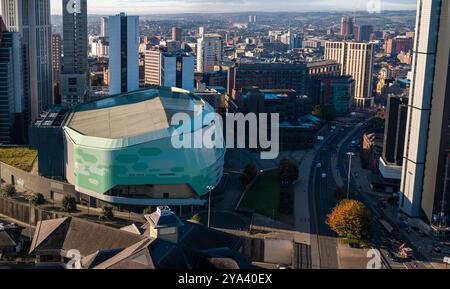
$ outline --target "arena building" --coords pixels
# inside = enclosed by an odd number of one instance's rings
[[[180,112],[188,114],[194,123],[202,123],[206,114],[214,112],[213,108],[203,100],[185,90],[163,87],[113,96],[78,105],[68,116],[63,126],[65,180],[75,186],[75,190],[84,196],[115,205],[146,206],[168,205],[177,206],[204,205],[204,201],[199,199],[220,183],[223,173],[225,149],[221,147],[207,148],[187,148],[177,149],[171,144],[174,131],[182,132],[183,137],[190,135],[194,138],[199,134],[218,130],[213,119],[205,125],[195,126],[186,122],[175,126],[171,124],[172,115]]]

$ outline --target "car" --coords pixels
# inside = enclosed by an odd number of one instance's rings
[[[324,179],[327,178],[327,174],[326,173],[322,173],[321,177]]]
[[[322,164],[320,162],[316,164],[317,169],[318,168],[321,168],[322,166]]]

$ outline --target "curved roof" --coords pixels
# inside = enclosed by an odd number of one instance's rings
[[[64,127],[66,132],[75,143],[93,147],[116,149],[127,147],[170,137],[175,130],[181,133],[189,133],[199,129],[198,124],[202,127],[203,118],[210,113],[214,113],[214,109],[200,98],[186,90],[167,87],[159,87],[146,90],[142,90],[113,96],[78,105],[68,119]],[[191,125],[182,124],[175,126],[171,126],[171,117],[177,113],[185,113],[191,117]]]
[[[113,96],[77,106],[68,121],[66,126],[83,135],[87,136],[110,139],[121,139],[141,135],[152,132],[168,129],[170,126],[170,121],[173,115],[180,112],[186,113],[192,117],[203,110],[205,103],[198,98],[186,91],[168,88],[160,88],[133,92],[131,93]]]

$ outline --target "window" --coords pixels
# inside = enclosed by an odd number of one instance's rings
[[[169,199],[170,198],[170,194],[168,193],[164,193],[163,196],[164,199]]]
[[[69,78],[68,80],[68,84],[71,85],[77,85],[77,79],[75,78]]]
[[[162,229],[159,230],[159,235],[172,235],[176,233],[176,228],[174,227],[170,228],[166,228]]]

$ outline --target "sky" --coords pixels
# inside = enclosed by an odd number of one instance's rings
[[[124,12],[131,14],[147,15],[152,14],[200,13],[213,12],[283,12],[287,11],[292,12],[347,11],[360,10],[366,10],[368,3],[381,3],[381,10],[416,10],[417,0],[88,0],[88,14],[106,15],[115,14],[119,12]],[[61,14],[62,4],[62,0],[51,0],[52,14]]]

